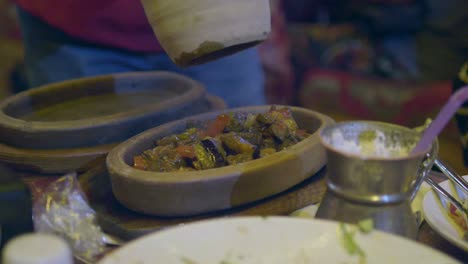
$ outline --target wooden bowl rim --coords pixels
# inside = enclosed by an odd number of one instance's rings
[[[40,132],[71,131],[81,129],[86,129],[111,125],[132,119],[136,119],[150,113],[162,112],[167,109],[188,104],[199,98],[205,97],[206,91],[203,85],[197,81],[183,75],[177,73],[161,71],[153,71],[151,72],[132,72],[112,74],[83,78],[54,83],[42,86],[19,93],[8,98],[0,103],[0,125],[5,128],[20,132]],[[140,78],[138,77],[171,78],[178,79],[187,83],[189,88],[187,92],[177,97],[169,98],[158,104],[151,104],[140,108],[104,116],[75,120],[55,122],[32,121],[28,121],[13,117],[5,113],[4,109],[27,97],[31,97],[35,94],[46,92],[53,94],[54,91],[70,86],[76,86],[81,87],[80,82],[99,82],[111,79],[117,80],[122,79]]]

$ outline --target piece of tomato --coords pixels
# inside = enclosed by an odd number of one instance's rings
[[[449,212],[454,215],[457,215],[457,209],[451,202],[449,205]]]
[[[184,158],[194,159],[196,157],[195,150],[193,147],[194,146],[186,145],[181,145],[177,147],[176,150],[177,153]]]
[[[147,163],[145,159],[141,156],[135,156],[134,159],[134,167],[138,169],[145,170],[147,169]]]
[[[223,131],[230,122],[231,118],[231,117],[225,114],[220,114],[222,115],[218,115],[216,119],[208,124],[207,128],[205,132],[206,136],[214,137],[218,135],[223,132]]]
[[[449,205],[449,217],[452,218],[457,225],[465,231],[468,231],[467,223],[466,223],[464,218],[463,217],[462,212],[460,212],[451,202]]]
[[[304,129],[297,129],[296,131],[296,135],[302,137],[306,136],[307,135],[307,131]]]

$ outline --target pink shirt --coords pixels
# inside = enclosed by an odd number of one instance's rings
[[[92,43],[139,52],[161,52],[162,50],[147,20],[142,6],[140,0],[16,0],[17,4],[31,14],[41,19],[50,25],[63,31],[73,37]]]

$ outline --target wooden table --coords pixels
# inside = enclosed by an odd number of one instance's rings
[[[445,253],[459,260],[463,263],[468,263],[468,253],[462,249],[456,247],[450,243],[433,230],[425,221],[421,226],[419,232],[418,237],[418,241],[426,245],[436,249]]]
[[[456,247],[450,243],[434,231],[428,224],[424,222],[421,226],[419,231],[418,240],[421,243],[428,246],[443,252],[459,260],[463,263],[468,263],[468,252],[466,252],[462,249]],[[21,177],[31,186],[33,195],[37,196],[39,191],[45,186],[60,176],[56,176],[58,175],[44,177],[39,175],[28,173],[20,173]],[[434,173],[430,176],[439,182],[445,179],[440,173]]]

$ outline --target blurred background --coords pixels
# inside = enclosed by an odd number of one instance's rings
[[[265,89],[269,103],[297,105],[313,109],[332,116],[335,120],[368,119],[396,123],[412,127],[423,124],[426,118],[433,118],[452,91],[452,83],[461,67],[468,59],[468,0],[463,0],[271,0],[273,31],[268,41],[258,47],[262,57],[263,65],[267,78]],[[0,99],[27,88],[22,63],[23,54],[21,37],[12,0],[0,0]],[[468,170],[464,165],[459,132],[454,121],[445,130],[440,138],[441,146],[440,156],[462,174],[468,174]]]

